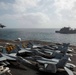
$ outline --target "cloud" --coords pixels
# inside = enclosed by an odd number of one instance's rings
[[[55,0],[55,3],[54,3],[57,8],[58,9],[62,10],[64,9],[71,10],[74,6],[74,2],[75,4],[76,0]]]
[[[40,12],[36,11],[38,12],[32,11],[34,12],[27,12],[28,9],[31,8],[29,9],[37,8],[38,10],[39,6],[39,2],[42,0],[30,0],[32,1],[28,0],[15,0],[15,1],[12,5],[11,3],[10,7],[7,3],[3,3],[8,6],[7,9],[10,9],[8,8],[11,7],[11,9],[12,9],[14,13],[12,14],[8,14],[10,13],[5,14],[0,17],[0,20],[5,20],[4,22],[5,22],[6,24],[9,20],[9,24],[10,23],[14,21],[16,24],[16,21],[18,25],[14,26],[16,27],[16,26],[20,27],[31,28],[44,28],[48,27],[46,28],[50,27],[50,22],[51,24],[49,16],[47,14]],[[5,21],[6,21],[8,21],[6,22]]]
[[[56,27],[54,28],[66,25],[73,24],[75,25],[76,21],[75,23],[76,19],[76,0],[15,0],[12,2],[7,1],[9,2],[7,2],[2,0],[0,3],[0,21],[1,21],[9,25],[10,28],[11,26],[10,27],[11,23],[13,28],[16,23],[17,28],[18,27],[33,28],[51,28]],[[14,26],[13,24],[14,22]]]
[[[15,3],[13,5],[14,11],[18,13],[25,13],[28,8],[37,7],[37,5],[40,0],[15,0]]]
[[[9,9],[10,3],[7,3],[7,4],[3,2],[0,2],[0,10],[5,10]]]
[[[64,18],[65,14],[67,19],[68,16],[70,18],[71,16],[71,18],[75,16],[76,14],[76,9],[73,8],[76,8],[76,0],[55,0],[54,5],[56,9],[56,14],[61,18],[59,19]],[[72,16],[72,14],[73,14],[73,15]]]
[[[32,13],[18,14],[14,14],[12,15],[8,14],[0,16],[0,21],[4,20],[3,21],[3,22],[8,24],[13,25],[8,27],[13,27],[15,25],[15,27],[22,28],[47,28],[51,27],[50,24],[51,23],[50,19],[46,14],[39,12],[37,13]],[[16,23],[16,25],[14,24]],[[6,24],[5,23],[5,25],[6,25]]]
[[[14,0],[14,2],[10,3],[12,2],[8,2],[2,1],[0,3],[0,9],[5,10],[9,10],[10,9],[9,13],[11,10],[15,13],[22,13],[20,14],[25,13],[26,13],[26,12],[30,7],[31,9],[38,6],[38,2],[42,1],[40,0],[30,0],[32,1],[28,0]]]
[[[18,19],[21,25],[22,24],[24,27],[29,28],[48,28],[48,25],[50,25],[50,19],[46,14],[38,12],[39,13],[30,13],[21,15],[19,19]]]

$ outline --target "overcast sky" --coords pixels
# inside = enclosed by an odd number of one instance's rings
[[[69,26],[73,28],[76,28],[76,0],[0,0],[0,23],[1,23],[7,26],[7,28],[60,28],[65,26]]]

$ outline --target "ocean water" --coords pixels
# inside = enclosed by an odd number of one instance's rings
[[[76,45],[76,34],[65,34],[55,33],[56,30],[60,30],[58,29],[0,29],[0,39],[12,40],[16,40],[18,38],[22,38],[22,40],[38,40],[50,42],[59,43],[71,43],[72,45]]]

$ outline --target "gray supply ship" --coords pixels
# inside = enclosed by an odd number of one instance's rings
[[[57,33],[68,34],[75,34],[76,33],[76,29],[72,29],[69,27],[64,27],[62,28],[58,31],[54,31]]]

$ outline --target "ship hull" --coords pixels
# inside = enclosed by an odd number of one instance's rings
[[[73,30],[72,32],[70,31],[67,32],[55,31],[56,33],[67,34],[76,34],[76,30],[75,33]]]

